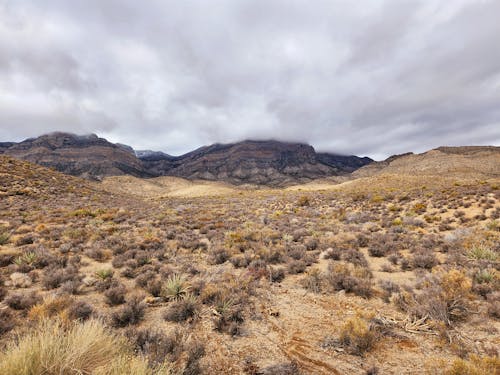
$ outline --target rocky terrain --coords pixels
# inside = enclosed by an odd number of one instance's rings
[[[155,172],[160,175],[171,175],[191,179],[199,179],[223,181],[235,184],[245,183],[278,186],[293,184],[310,181],[317,178],[346,174],[373,161],[368,158],[361,158],[354,156],[345,156],[329,154],[319,154],[309,145],[271,141],[244,141],[236,144],[216,144],[201,148],[179,157],[172,157],[168,155],[156,154],[145,155],[141,158],[148,170]]]
[[[141,162],[136,157],[132,149],[128,149],[122,145],[116,145],[94,135],[82,136],[67,133],[57,132],[35,138],[28,139],[19,143],[12,143],[3,148],[3,154],[36,163],[43,166],[50,167],[67,174],[81,177],[99,179],[105,176],[127,174],[142,177],[152,177],[150,173],[144,169]]]
[[[141,151],[135,152],[129,145],[113,144],[95,135],[81,136],[65,133],[53,133],[18,143],[0,143],[0,152],[13,157],[37,163],[71,175],[89,178],[100,179],[107,176],[130,175],[137,177],[176,176],[192,180],[199,179],[225,182],[235,184],[251,184],[275,186],[281,186],[301,183],[324,177],[345,175],[373,161],[369,157],[346,156],[315,152],[314,148],[308,145],[273,141],[247,141],[231,144],[216,144],[200,148],[187,154],[175,157],[161,152]]]

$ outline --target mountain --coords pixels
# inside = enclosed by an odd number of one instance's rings
[[[147,150],[135,151],[129,146],[121,144],[114,144],[93,134],[83,136],[60,132],[56,132],[16,143],[8,142],[0,144],[0,153],[55,169],[67,174],[94,179],[100,179],[107,176],[128,175],[139,177],[174,176],[189,179],[198,179],[220,181],[236,184],[257,184],[279,186],[307,182],[318,178],[345,175],[373,161],[369,158],[362,158],[355,156],[346,156],[324,153],[316,153],[311,145],[273,141],[246,141],[229,144],[216,144],[205,146],[181,156],[173,156],[160,152]]]
[[[375,162],[358,169],[351,175],[356,178],[367,177],[383,174],[391,174],[419,176],[442,176],[462,178],[493,178],[500,177],[500,147],[490,146],[463,146],[461,147],[441,147],[419,154],[410,153],[399,155],[395,155],[381,162]]]
[[[130,174],[139,177],[152,177],[150,173],[144,169],[141,161],[136,158],[132,148],[116,145],[94,134],[82,136],[63,132],[55,132],[35,138],[27,139],[19,143],[12,143],[2,149],[5,155],[36,163],[43,166],[50,167],[67,174],[94,179],[99,179],[105,176]]]
[[[242,142],[227,144],[215,144],[203,147],[181,156],[175,157],[166,154],[154,153],[138,154],[147,170],[158,175],[169,175],[191,179],[218,180],[238,184],[246,183],[271,185],[276,186],[309,181],[318,178],[345,174],[371,162],[370,158],[361,158],[354,156],[342,156],[330,154],[317,154],[312,146],[298,143],[289,143],[274,141],[256,141],[248,140]]]

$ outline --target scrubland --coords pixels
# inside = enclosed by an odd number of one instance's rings
[[[367,374],[494,374],[499,373],[500,263],[500,179],[485,180],[418,176],[381,175],[335,185],[319,184],[288,189],[258,190],[231,188],[217,195],[212,187],[204,194],[162,194],[158,184],[152,194],[129,185],[121,190],[70,177],[31,164],[0,157],[0,373],[11,374]]]

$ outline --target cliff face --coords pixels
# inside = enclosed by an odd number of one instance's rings
[[[67,133],[57,132],[26,140],[19,143],[12,144],[4,150],[4,154],[19,159],[25,160],[56,169],[61,172],[72,175],[95,179],[99,179],[104,176],[129,174],[139,177],[153,176],[143,168],[141,161],[136,158],[134,154],[122,146],[115,145],[95,135],[79,136]]]
[[[313,179],[343,174],[355,169],[354,165],[358,163],[364,165],[372,160],[368,158],[348,157],[326,154],[317,154],[312,146],[303,144],[272,141],[245,141],[228,145],[219,144],[203,147],[187,154],[177,157],[167,155],[149,154],[140,158],[149,171],[163,175],[170,175],[192,179],[219,180],[239,184],[244,183],[274,185],[284,185],[292,183],[309,181]]]
[[[235,184],[259,184],[277,186],[306,182],[319,178],[347,174],[366,164],[371,163],[372,159],[321,153],[316,153],[313,147],[305,144],[273,141],[247,141],[231,144],[215,144],[203,147],[181,156],[171,156],[162,152],[146,151],[135,151],[127,145],[115,144],[94,135],[81,136],[59,132],[28,139],[19,143],[0,143],[0,153],[55,169],[67,174],[95,179],[99,179],[106,176],[131,175],[138,177],[175,176],[190,179],[199,179],[223,181]]]

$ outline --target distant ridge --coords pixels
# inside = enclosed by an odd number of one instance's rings
[[[347,174],[373,161],[368,157],[347,156],[324,153],[316,153],[313,147],[305,144],[274,141],[256,141],[250,140],[229,144],[216,144],[205,146],[180,156],[172,156],[162,152],[150,151],[135,151],[129,146],[121,144],[114,144],[94,134],[86,135],[78,135],[61,132],[55,132],[35,138],[30,138],[18,143],[6,142],[0,144],[0,152],[13,157],[37,163],[71,175],[95,179],[117,175],[132,175],[138,177],[175,176],[190,179],[201,179],[228,182],[234,184],[257,184],[279,186],[308,182],[314,179]]]
[[[493,178],[500,177],[500,147],[492,146],[471,146],[451,147],[447,146],[438,148],[419,154],[410,153],[399,155],[394,155],[383,161],[379,162],[374,162],[355,171],[352,175],[355,178],[386,174],[411,175],[415,176],[422,175],[436,175],[449,177],[466,178]]]

